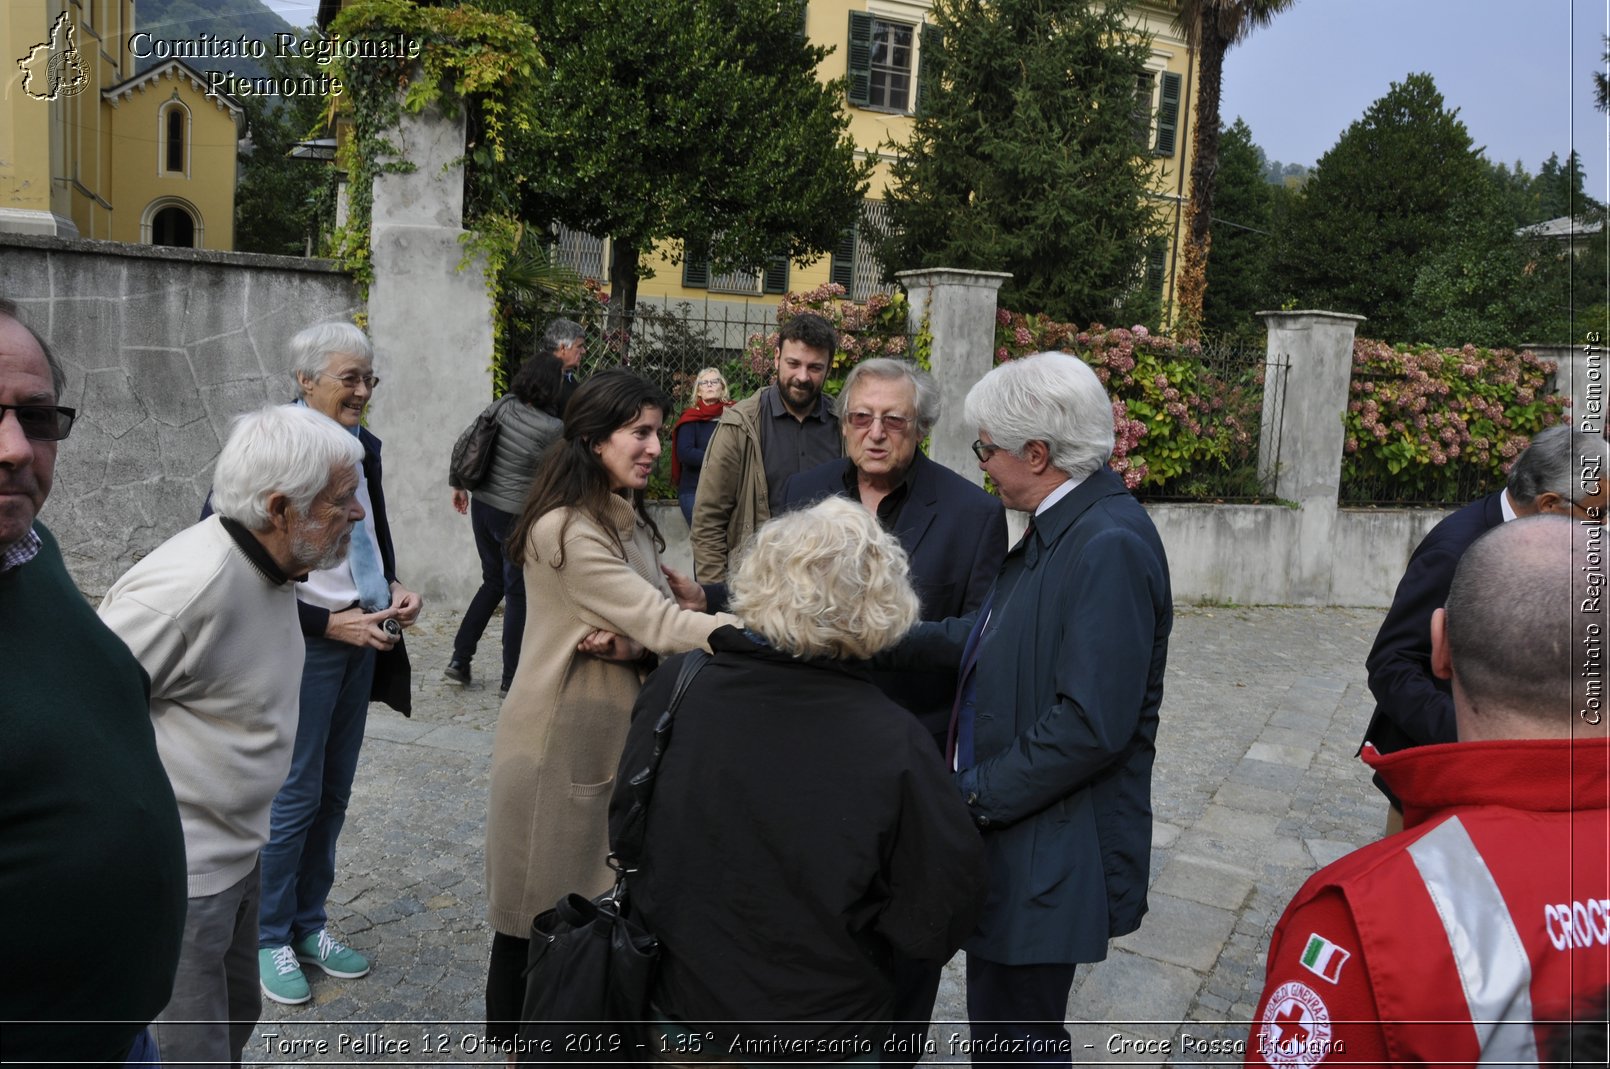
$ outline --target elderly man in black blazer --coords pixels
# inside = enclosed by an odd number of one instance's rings
[[[778,512],[805,508],[827,497],[842,496],[861,503],[901,544],[910,559],[912,582],[920,601],[920,619],[934,621],[971,612],[982,603],[1006,551],[1005,511],[997,498],[921,453],[919,446],[940,415],[940,393],[931,376],[908,361],[875,357],[853,367],[839,395],[839,416],[846,455],[795,475],[785,485]],[[916,715],[943,750],[955,689],[953,680],[937,674],[877,672],[874,680],[893,699]]]
[[[1146,908],[1152,823],[1150,785],[1172,613],[1169,572],[1163,546],[1149,517],[1107,466],[1114,435],[1109,398],[1091,369],[1076,357],[1043,352],[1001,365],[985,376],[966,397],[966,419],[980,429],[974,450],[1007,507],[1032,515],[1026,536],[1009,551],[982,608],[967,617],[919,626],[887,663],[900,666],[947,664],[957,667],[959,692],[952,727],[954,780],[984,837],[991,886],[980,925],[965,945],[970,1033],[992,1061],[1070,1065],[1065,1014],[1076,965],[1105,959],[1109,940],[1137,929]]]
[[[1436,677],[1431,670],[1430,624],[1433,613],[1445,603],[1457,564],[1468,547],[1488,530],[1517,517],[1552,513],[1587,522],[1605,523],[1607,489],[1600,478],[1610,457],[1604,437],[1573,431],[1567,423],[1541,430],[1512,466],[1505,489],[1472,502],[1440,521],[1415,549],[1366,662],[1369,687],[1377,703],[1362,742],[1385,754],[1416,746],[1456,741],[1453,704],[1449,682]],[[1396,800],[1378,775],[1375,782],[1389,800],[1386,834],[1402,831],[1402,814]]]

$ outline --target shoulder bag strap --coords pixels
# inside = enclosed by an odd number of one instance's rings
[[[712,657],[702,649],[695,649],[686,656],[679,670],[667,707],[661,714],[653,730],[653,747],[646,766],[628,780],[633,799],[621,837],[620,849],[610,855],[612,865],[618,868],[633,864],[641,851],[647,809],[653,794],[657,772],[671,738],[675,713],[693,679]]]

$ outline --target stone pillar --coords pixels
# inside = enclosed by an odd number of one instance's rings
[[[930,438],[929,457],[982,486],[983,477],[970,446],[977,437],[977,427],[966,424],[962,403],[969,389],[994,366],[994,339],[997,292],[1011,274],[942,268],[896,273],[909,298],[910,331],[920,332],[925,316],[932,339],[931,371],[941,391],[942,412]]]
[[[376,352],[376,374],[384,380],[369,411],[370,428],[384,441],[386,503],[402,581],[442,606],[462,609],[479,582],[479,568],[469,521],[451,508],[447,472],[452,441],[491,399],[492,310],[481,265],[473,261],[463,268],[462,228],[465,126],[463,114],[444,115],[433,109],[421,115],[405,114],[390,139],[413,168],[409,173],[381,173],[374,181],[371,238],[374,278],[368,298],[368,327]]]
[[[1344,435],[1342,417],[1347,405],[1355,331],[1363,316],[1322,311],[1259,311],[1267,327],[1266,378],[1260,440],[1259,471],[1265,487],[1279,497],[1296,503],[1299,509],[1297,544],[1292,559],[1288,600],[1295,604],[1328,604],[1333,568],[1333,551]],[[1277,387],[1278,364],[1287,365],[1283,390]]]
[[[1337,501],[1344,432],[1341,417],[1346,409],[1355,329],[1366,317],[1323,311],[1259,311],[1267,326],[1266,375],[1258,470],[1266,488],[1279,497],[1305,504],[1317,500]],[[1283,390],[1276,388],[1276,364],[1289,364]]]

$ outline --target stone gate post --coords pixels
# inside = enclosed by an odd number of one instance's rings
[[[940,419],[931,433],[929,457],[982,486],[983,476],[970,449],[978,428],[967,425],[962,409],[966,392],[994,366],[994,336],[997,292],[1011,274],[943,268],[896,273],[908,294],[911,333],[918,333],[925,319],[932,338],[931,371],[940,388],[943,401]]]

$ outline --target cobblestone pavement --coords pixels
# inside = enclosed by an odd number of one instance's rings
[[[1068,1011],[1077,1064],[1233,1065],[1261,988],[1267,938],[1287,901],[1311,871],[1379,835],[1385,807],[1353,753],[1371,705],[1361,666],[1383,614],[1372,609],[1211,608],[1179,610],[1174,631],[1154,781],[1155,826],[1150,911],[1139,932],[1115,942],[1107,961],[1079,970]],[[502,1064],[478,1046],[489,932],[485,922],[483,842],[490,751],[499,702],[495,686],[498,621],[489,628],[476,668],[494,671],[492,687],[459,688],[439,679],[459,617],[451,609],[433,604],[408,636],[416,693],[413,719],[373,706],[338,862],[338,879],[330,905],[332,927],[376,962],[371,976],[351,981],[310,974],[314,1001],[298,1008],[268,1003],[245,1056],[252,1064]],[[924,1064],[966,1062],[961,956],[947,967]]]

